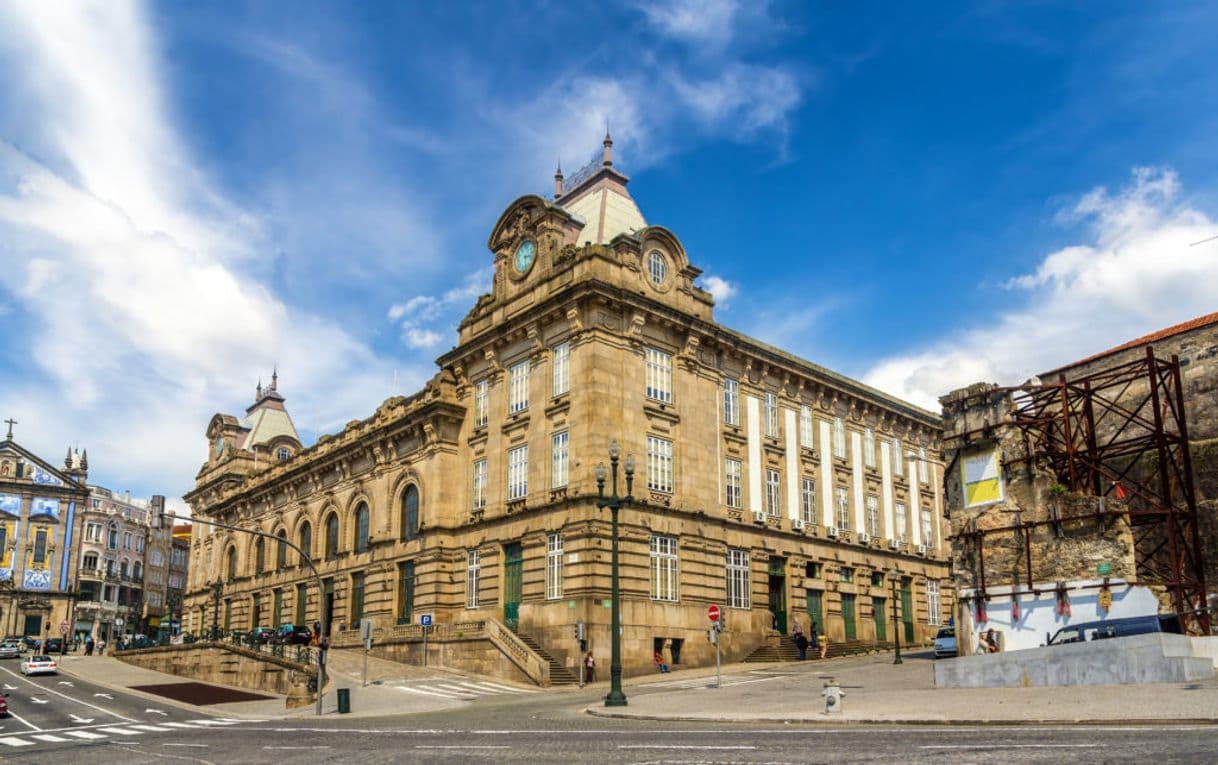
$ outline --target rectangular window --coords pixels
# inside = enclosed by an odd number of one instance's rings
[[[473,462],[472,481],[472,508],[476,510],[486,508],[487,461],[486,458]]]
[[[678,568],[677,541],[676,537],[652,536],[650,542],[651,596],[652,600],[676,602],[677,598],[677,580]]]
[[[295,590],[295,597],[294,601],[295,609],[295,624],[302,625],[307,624],[307,584],[297,584]]]
[[[801,479],[801,517],[805,524],[815,524],[815,483],[813,479],[805,477]]]
[[[86,540],[93,542],[100,542],[101,538],[101,525],[96,523],[91,523],[87,525],[86,532]]]
[[[726,503],[728,507],[740,508],[742,501],[742,461],[728,458],[725,462],[725,479]]]
[[[552,350],[552,396],[557,397],[568,392],[570,383],[569,372],[569,365],[570,345],[566,341],[555,346]]]
[[[546,574],[546,587],[547,599],[554,600],[563,598],[563,538],[561,533],[548,534],[547,541]]]
[[[646,397],[666,403],[672,403],[672,358],[670,354],[653,348],[647,348],[645,352],[646,364]]]
[[[876,587],[884,587],[884,572],[873,572],[871,575],[871,586]]]
[[[895,538],[899,541],[904,542],[908,542],[908,537],[906,513],[906,505],[902,502],[896,502],[894,512],[895,518],[896,534]]]
[[[905,468],[904,461],[904,457],[902,443],[900,438],[894,439],[892,448],[893,470],[894,474],[899,477],[903,477]]]
[[[779,434],[779,422],[778,399],[776,394],[766,391],[764,401],[764,412],[765,434],[768,437],[778,438]]]
[[[800,415],[800,444],[802,448],[810,449],[814,449],[814,431],[811,405],[802,405]]]
[[[564,431],[552,435],[552,480],[551,484],[552,488],[566,487],[568,480],[568,433]]]
[[[848,530],[850,527],[850,519],[848,490],[844,487],[838,487],[835,491],[836,517],[837,527],[842,530]]]
[[[866,428],[864,432],[863,450],[865,467],[871,469],[876,468],[875,443],[875,438],[874,431],[870,428]]]
[[[924,447],[920,447],[918,454],[918,462],[919,482],[923,484],[929,483],[929,464],[927,461],[926,451]]]
[[[33,553],[33,566],[37,568],[41,568],[46,565],[47,542],[47,531],[40,529],[35,532],[35,537]]]
[[[747,550],[739,549],[728,549],[726,568],[727,591],[726,598],[728,607],[744,609],[751,608],[749,561]]]
[[[673,492],[673,443],[668,440],[648,435],[647,472],[647,481],[649,490],[669,493]]]
[[[835,458],[841,459],[845,459],[846,455],[846,433],[843,419],[840,417],[835,417],[833,425],[833,453]]]
[[[480,554],[478,550],[470,550],[467,555],[466,601],[466,607],[471,609],[479,607],[480,562]]]
[[[401,563],[398,568],[399,576],[399,588],[397,609],[398,615],[397,624],[412,624],[415,583],[415,564],[413,560]]]
[[[529,389],[530,363],[527,359],[509,367],[509,414],[519,413],[527,409],[529,404]]]
[[[508,455],[508,501],[526,498],[528,491],[528,444],[509,450]]]
[[[277,629],[282,623],[283,593],[283,589],[275,589],[273,592],[273,602],[272,623],[273,627]]]
[[[123,548],[128,550],[132,549],[132,534],[129,532],[123,532]]]
[[[482,427],[487,425],[489,413],[489,379],[483,379],[475,382],[474,403],[474,427]]]
[[[144,552],[145,541],[143,537],[137,537],[135,541],[136,541],[136,552]]]
[[[929,548],[934,548],[931,510],[927,509],[922,509],[920,514],[921,526],[921,542]]]
[[[739,385],[738,381],[732,378],[725,378],[723,389],[723,420],[725,424],[732,425],[740,425]]]
[[[874,494],[868,494],[866,498],[866,518],[867,532],[871,537],[879,537],[879,523],[878,496]]]
[[[780,489],[781,477],[779,471],[771,469],[766,469],[766,505],[767,513],[772,517],[777,517],[781,514],[780,495]]]
[[[937,626],[941,624],[941,605],[939,583],[937,580],[927,580],[927,589],[928,625]]]
[[[359,620],[363,619],[364,605],[365,583],[365,575],[362,571],[351,574],[351,615],[349,621],[352,627],[358,626]]]
[[[854,569],[851,567],[841,567],[839,570],[839,581],[845,583],[852,583],[854,579]]]
[[[1000,462],[1000,456],[997,449],[963,455],[961,462],[961,474],[964,491],[965,507],[974,507],[1000,501],[1004,498],[1004,487]]]

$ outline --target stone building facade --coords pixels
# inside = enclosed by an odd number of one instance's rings
[[[612,162],[612,142],[606,137],[603,158],[567,183],[558,175],[555,199],[524,196],[507,207],[490,234],[494,282],[460,324],[458,345],[438,359],[439,372],[416,394],[388,399],[372,415],[280,461],[254,463],[252,421],[216,414],[207,432],[212,451],[187,499],[195,516],[263,532],[272,540],[194,524],[187,619],[196,631],[208,626],[219,581],[221,623],[235,629],[319,620],[318,589],[297,554],[274,536],[301,546],[317,565],[336,638],[367,616],[391,639],[395,625],[413,625],[426,613],[439,625],[503,624],[573,664],[575,623],[586,623],[590,650],[605,660],[609,651],[610,517],[597,507],[595,471],[615,441],[637,461],[632,504],[621,513],[623,659],[627,673],[650,670],[654,650],[664,650],[675,664],[714,662],[707,636],[707,606],[716,603],[726,611],[725,657],[738,660],[771,636],[814,621],[832,641],[892,641],[892,593],[902,600],[902,640],[924,643],[949,616],[952,597],[942,520],[940,419],[925,411],[714,322],[712,297],[695,283],[700,273],[672,231],[647,224]]]
[[[80,514],[87,502],[87,454],[69,449],[63,468],[56,468],[14,441],[11,421],[7,436],[0,444],[0,620],[5,636],[58,637],[70,630],[73,607],[77,558],[75,553],[80,529]]]

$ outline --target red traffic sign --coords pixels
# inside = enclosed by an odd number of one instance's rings
[[[719,621],[720,617],[720,607],[712,603],[708,608],[707,614],[710,621],[715,622]]]

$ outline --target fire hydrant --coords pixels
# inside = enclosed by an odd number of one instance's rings
[[[830,678],[824,685],[822,694],[825,698],[825,714],[840,714],[842,711],[842,703],[845,693],[835,679]]]

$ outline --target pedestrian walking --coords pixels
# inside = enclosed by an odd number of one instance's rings
[[[592,651],[588,651],[584,659],[585,683],[591,683],[595,681],[595,660]]]
[[[812,621],[809,628],[810,634],[810,646],[815,654],[819,656],[819,658],[825,658],[824,652],[822,649],[822,645],[818,633],[818,626],[816,622]]]
[[[809,643],[807,639],[801,631],[795,635],[794,641],[796,646],[799,651],[799,660],[802,661],[806,660],[806,653]]]
[[[85,655],[89,656],[93,655],[95,644],[94,640],[90,636],[85,643]]]
[[[654,653],[653,661],[661,673],[667,673],[670,671],[669,666],[665,661],[663,655],[659,650]]]
[[[99,640],[97,644],[98,648],[98,655],[104,655],[104,651],[106,646],[106,640]]]

